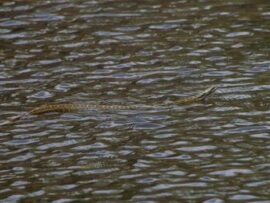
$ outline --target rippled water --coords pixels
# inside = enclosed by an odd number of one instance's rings
[[[203,202],[207,203],[232,202],[270,202],[270,95],[270,5],[268,0],[211,1],[207,0],[196,1],[178,0],[121,1],[99,0],[18,1],[1,1],[0,6],[0,140],[0,199],[4,202],[32,202],[39,201],[60,203],[73,201],[90,202]],[[124,104],[128,103],[153,105],[153,110],[105,111],[95,110],[61,114],[56,113],[30,117],[13,123],[6,123],[7,117],[19,114],[42,104],[52,102],[69,102],[86,101],[109,104]],[[173,106],[169,109],[158,109],[158,104],[196,93],[212,85],[220,85],[219,91],[205,102],[182,106]]]

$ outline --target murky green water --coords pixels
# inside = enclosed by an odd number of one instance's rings
[[[0,199],[4,202],[110,202],[191,202],[217,203],[224,202],[270,202],[270,197],[270,32],[270,4],[268,0],[189,1],[185,0],[113,1],[106,0],[86,1],[59,0],[55,1],[0,1],[0,145]],[[128,103],[154,105],[152,110],[101,111],[97,110],[60,114],[50,114],[31,117],[9,124],[5,123],[8,117],[19,114],[42,104],[52,102],[86,101],[110,104]],[[219,91],[206,102],[183,106],[174,106],[170,109],[155,108],[162,102],[193,94],[212,85],[220,85]]]

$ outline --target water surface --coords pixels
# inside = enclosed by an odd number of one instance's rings
[[[69,0],[49,1],[13,1],[0,2],[0,109],[0,198],[2,202],[30,202],[41,201],[58,203],[75,201],[88,202],[206,202],[270,202],[270,129],[269,86],[270,70],[270,5],[267,0],[189,1],[182,0],[116,1],[73,1]],[[19,114],[44,103],[73,101],[112,104],[154,105],[150,110],[109,111],[94,110],[61,114],[49,114],[31,117],[12,123],[6,124],[7,117]],[[196,93],[214,84],[221,87],[208,101],[184,106],[173,106],[169,109],[157,108],[160,103]]]

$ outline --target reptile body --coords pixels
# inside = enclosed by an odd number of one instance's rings
[[[61,112],[61,113],[77,111],[82,110],[91,110],[95,109],[106,110],[126,110],[137,109],[143,106],[139,105],[106,105],[89,103],[85,102],[85,103],[81,102],[83,103],[70,103],[52,104],[48,104],[42,105],[32,109],[32,110],[23,114],[15,116],[9,118],[9,120],[16,120],[21,118],[29,114],[36,115],[38,115],[51,112]],[[161,104],[160,106],[181,105],[189,104],[195,102],[201,101],[214,92],[217,88],[218,87],[213,86],[200,93],[196,95],[179,99],[175,101],[173,101],[166,103]]]

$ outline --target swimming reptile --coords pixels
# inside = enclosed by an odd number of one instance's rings
[[[90,110],[94,109],[107,110],[127,110],[140,108],[140,105],[110,105],[96,104],[84,102],[80,103],[69,103],[51,104],[47,104],[39,106],[34,108],[30,111],[16,116],[10,117],[8,119],[12,121],[20,119],[28,115],[38,115],[51,112],[63,112],[61,113],[83,110]],[[204,100],[205,98],[214,92],[217,88],[216,86],[213,86],[209,88],[198,94],[188,97],[185,97],[177,100],[162,104],[159,106],[180,105],[188,104]]]

